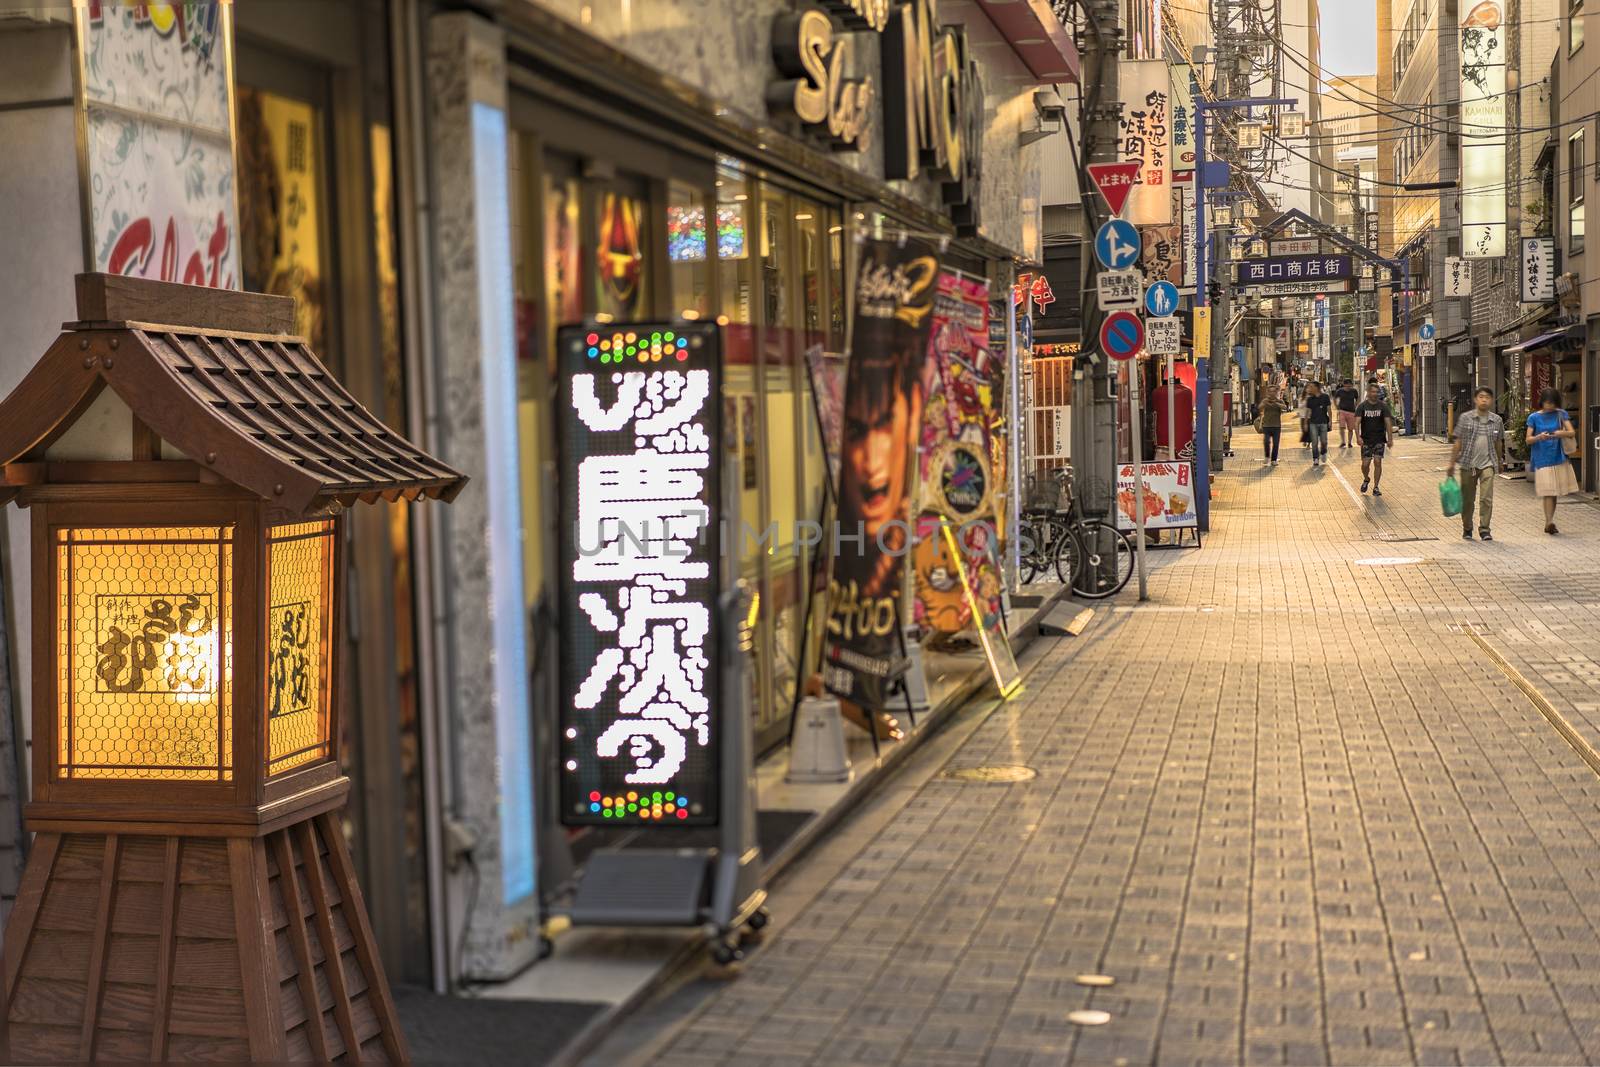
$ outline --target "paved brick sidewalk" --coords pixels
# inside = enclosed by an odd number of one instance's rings
[[[738,980],[707,994],[698,1008],[639,1055],[651,1063],[1166,1064],[1582,1063],[1600,1061],[1600,779],[1506,672],[1517,669],[1591,744],[1600,744],[1600,510],[1564,503],[1552,539],[1524,482],[1498,484],[1494,544],[1461,541],[1458,520],[1439,516],[1436,487],[1447,452],[1440,444],[1404,442],[1386,474],[1382,500],[1357,495],[1359,460],[1337,454],[1334,468],[1312,471],[1294,445],[1276,469],[1261,469],[1248,434],[1218,484],[1214,531],[1202,550],[1156,552],[1149,605],[1120,600],[1080,638],[1057,641],[1030,658],[1025,695],[989,716],[953,755],[953,765],[1024,764],[1038,776],[1020,785],[975,785],[933,777],[779,929]],[[1109,1025],[1080,1029],[1066,1015],[1087,1006],[1111,1013]],[[1084,972],[1115,976],[1109,990],[1076,985]]]

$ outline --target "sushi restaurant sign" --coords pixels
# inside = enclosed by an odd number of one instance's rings
[[[882,97],[885,178],[911,180],[926,177],[942,183],[942,200],[963,232],[976,230],[984,121],[984,91],[977,62],[971,56],[964,28],[939,23],[937,0],[827,0],[822,4],[778,16],[773,25],[773,57],[781,78],[768,86],[767,103],[772,114],[792,117],[808,129],[824,133],[834,150],[861,151],[870,145],[875,97]],[[877,31],[881,49],[883,86],[875,87],[871,76],[849,77],[858,67],[857,36],[849,30]],[[847,27],[842,32],[834,15]]]

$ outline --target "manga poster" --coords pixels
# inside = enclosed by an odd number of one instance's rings
[[[888,685],[905,670],[902,640],[904,565],[911,542],[908,518],[915,476],[915,442],[920,439],[926,388],[924,373],[939,265],[935,251],[923,241],[868,241],[863,245],[854,298],[855,313],[845,387],[837,520],[831,540],[832,561],[822,678],[828,690],[867,709],[882,710],[888,705]]]

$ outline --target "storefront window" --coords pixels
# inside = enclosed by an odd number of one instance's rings
[[[595,302],[596,314],[620,322],[634,321],[651,312],[646,252],[649,247],[650,235],[646,200],[621,189],[596,189]]]
[[[554,331],[562,322],[575,322],[582,319],[584,306],[582,285],[579,183],[575,177],[552,173],[548,168],[542,177],[543,275],[546,312],[543,342],[553,372]]]
[[[708,217],[708,202],[703,191],[676,181],[669,185],[666,221],[667,248],[673,313],[689,319],[699,319],[711,313],[711,264],[710,243],[714,236],[713,222]]]

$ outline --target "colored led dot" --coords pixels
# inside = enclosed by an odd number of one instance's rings
[[[674,331],[667,331],[664,335],[664,339],[669,342],[674,340],[675,336]]]
[[[587,336],[586,341],[590,346],[597,344],[599,340],[599,334],[590,332]]]
[[[663,793],[659,791],[656,791],[651,794],[652,801],[659,803],[663,798]]]
[[[638,794],[634,791],[629,791],[626,795],[626,799],[630,801],[636,801],[638,798]]]
[[[600,803],[591,803],[590,808],[591,812],[602,811]]]
[[[676,354],[676,359],[679,361],[686,361],[687,357],[686,351],[679,349]]]
[[[627,806],[627,810],[631,813],[635,813],[638,809],[636,803],[629,803]]]
[[[673,804],[669,802],[664,805],[664,809],[666,813],[671,814],[676,810]]]
[[[587,356],[590,358],[594,358],[598,356],[599,352],[597,348],[591,347],[587,351]]]
[[[687,819],[687,811],[681,808],[677,812],[677,817],[681,820]]]
[[[602,795],[597,791],[592,791],[589,798],[592,801],[599,801]]]

